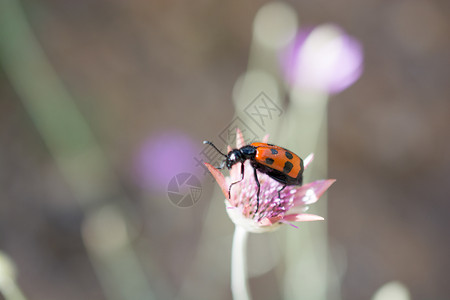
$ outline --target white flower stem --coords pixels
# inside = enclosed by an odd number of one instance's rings
[[[232,251],[231,278],[231,287],[234,300],[251,300],[249,290],[247,274],[247,259],[246,252],[248,235],[248,231],[242,227],[237,225],[235,229],[233,240]]]

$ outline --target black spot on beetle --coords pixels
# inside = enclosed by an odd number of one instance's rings
[[[278,154],[278,151],[277,150],[272,148],[271,151],[271,153],[275,155],[276,154]]]
[[[274,163],[274,160],[271,158],[266,158],[265,161],[266,164],[270,165]]]
[[[293,164],[291,162],[287,161],[287,163],[286,161],[283,169],[283,173],[287,174],[292,170],[293,166]]]
[[[293,157],[293,156],[290,152],[286,151],[285,154],[285,155],[288,159],[292,159]]]

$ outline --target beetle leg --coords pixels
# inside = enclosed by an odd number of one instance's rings
[[[230,184],[229,189],[229,199],[231,199],[231,189],[234,184],[241,182],[244,178],[244,163],[241,163],[241,179],[237,181]]]
[[[225,165],[226,161],[225,160],[217,167],[214,168],[218,169],[223,169]]]
[[[279,190],[278,191],[278,196],[281,200],[280,192],[285,189],[287,185],[286,184]]]
[[[260,187],[260,183],[258,179],[257,172],[256,168],[255,170],[254,168],[254,175],[258,190],[257,188],[257,204],[255,213],[256,215],[256,213],[259,209],[259,201]]]

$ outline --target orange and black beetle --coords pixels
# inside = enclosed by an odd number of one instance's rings
[[[280,193],[287,185],[301,185],[303,178],[302,174],[304,169],[303,160],[298,156],[292,152],[284,148],[274,145],[265,143],[255,142],[237,149],[233,149],[226,154],[222,153],[214,144],[208,141],[204,141],[203,144],[208,144],[215,148],[225,159],[222,164],[217,168],[222,169],[225,165],[229,170],[235,163],[241,163],[241,180],[232,183],[229,187],[229,197],[231,197],[231,187],[235,184],[243,180],[244,176],[244,162],[250,159],[250,163],[254,170],[254,176],[258,188],[257,197],[257,206],[256,211],[258,211],[259,205],[259,201],[260,185],[257,174],[257,170],[268,175],[275,180],[283,184],[283,187],[277,192],[280,198]]]

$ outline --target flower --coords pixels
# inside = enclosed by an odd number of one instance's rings
[[[210,164],[206,163],[205,164],[221,188],[226,198],[225,203],[228,215],[235,224],[244,228],[248,231],[257,233],[271,231],[278,228],[281,224],[286,223],[290,224],[295,227],[291,222],[297,222],[323,220],[320,216],[305,213],[309,205],[315,203],[326,190],[334,183],[335,179],[319,180],[300,186],[287,186],[280,193],[280,198],[277,192],[284,186],[267,175],[258,172],[258,177],[260,184],[260,191],[259,208],[256,213],[257,186],[253,174],[253,168],[247,160],[244,169],[244,179],[240,182],[233,185],[231,192],[231,197],[229,198],[229,188],[230,184],[240,180],[241,176],[240,172],[241,168],[240,163],[233,166],[230,171],[230,176],[226,177],[217,169]],[[237,148],[243,147],[244,143],[242,134],[238,128],[237,135]],[[305,169],[311,162],[314,155],[309,155],[304,161]]]
[[[146,139],[139,148],[134,160],[134,170],[137,182],[144,188],[156,192],[165,192],[170,181],[173,177],[182,172],[186,172],[195,174],[197,170],[194,166],[192,158],[200,151],[191,137],[183,133],[176,131],[165,131]]]
[[[354,38],[346,34],[343,29],[335,25],[329,24],[325,24],[312,29],[300,30],[297,35],[292,41],[280,54],[280,58],[283,74],[287,82],[291,85],[306,89],[313,89],[327,92],[332,94],[340,92],[350,86],[361,76],[363,68],[363,53],[361,44]]]

